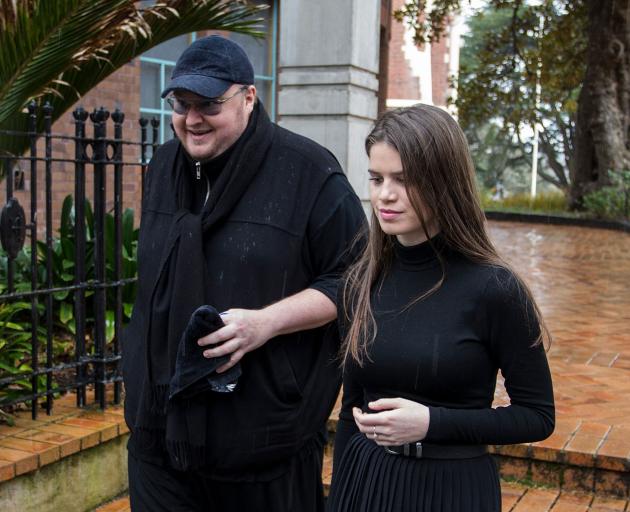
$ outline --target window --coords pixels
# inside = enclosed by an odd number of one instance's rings
[[[171,111],[166,101],[160,98],[160,94],[168,82],[176,61],[186,47],[202,34],[193,33],[176,37],[153,48],[140,57],[141,73],[141,104],[140,113],[145,117],[160,117],[159,143],[172,139],[171,120]],[[276,72],[276,38],[278,18],[278,9],[277,2],[273,2],[273,6],[262,13],[267,38],[259,40],[246,35],[230,33],[226,36],[239,43],[245,50],[254,65],[255,77],[255,83],[259,97],[267,110],[272,120],[275,120]],[[255,0],[255,3],[272,3],[267,0]]]

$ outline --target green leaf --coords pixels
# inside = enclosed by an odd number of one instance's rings
[[[128,208],[123,212],[122,225],[122,237],[123,245],[125,252],[129,255],[133,252],[134,232],[134,213],[133,209]]]
[[[15,366],[11,366],[1,361],[0,362],[0,369],[6,370],[5,371],[14,374],[12,373],[16,373],[19,371]]]
[[[61,238],[60,243],[62,250],[62,254],[60,255],[64,260],[73,261],[75,254],[75,247],[74,240],[70,238]]]
[[[63,324],[67,324],[73,317],[73,305],[66,302],[62,302],[60,306],[60,317],[59,315],[60,320]]]
[[[94,240],[94,217],[92,207],[89,201],[86,198],[84,211],[85,215],[86,235],[86,241]]]
[[[61,216],[60,223],[60,235],[61,239],[66,239],[72,236],[73,234],[74,223],[72,218],[73,208],[73,199],[71,195],[67,195],[64,199],[62,206]]]
[[[70,319],[66,325],[71,334],[75,335],[76,333],[76,321],[74,317]]]
[[[115,335],[115,315],[113,310],[107,310],[105,316],[105,330],[106,342],[108,343],[112,341]]]
[[[53,122],[94,86],[126,63],[157,45],[179,35],[202,30],[223,30],[260,35],[256,28],[257,20],[252,18],[261,8],[238,0],[208,0],[192,2],[188,0],[163,0],[150,7],[143,8],[141,3],[133,0],[40,0],[34,1],[2,2],[3,13],[0,25],[0,130],[28,131],[28,114],[20,112],[31,98],[36,98],[41,105],[48,101],[53,108],[52,117]],[[21,155],[28,146],[28,138],[2,134],[0,138],[0,146],[10,154]],[[43,119],[39,119],[37,128],[39,132],[43,127]]]
[[[59,292],[54,292],[53,294],[53,298],[57,301],[63,301],[68,297],[69,293],[68,291],[61,291]]]
[[[45,265],[47,258],[47,248],[46,244],[42,241],[38,240],[36,243],[37,258],[38,262],[42,265]]]
[[[11,322],[2,322],[1,326],[0,324],[0,329],[4,329],[7,328],[12,329],[18,331],[23,331],[25,330],[23,326],[22,325]]]

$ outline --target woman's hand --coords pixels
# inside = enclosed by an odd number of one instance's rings
[[[371,410],[381,412],[369,413],[364,413],[358,408],[353,408],[353,416],[360,431],[381,446],[393,446],[420,441],[426,437],[430,421],[429,408],[419,403],[402,398],[380,399],[367,404]]]

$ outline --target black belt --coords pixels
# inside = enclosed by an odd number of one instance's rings
[[[467,459],[481,456],[487,453],[487,445],[448,445],[428,444],[419,442],[395,446],[385,446],[383,447],[388,454],[395,455],[400,455],[414,458],[447,459]]]

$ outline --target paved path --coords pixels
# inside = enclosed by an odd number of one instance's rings
[[[505,258],[512,263],[527,281],[544,313],[555,339],[549,355],[556,360],[630,370],[630,234],[616,231],[568,226],[554,226],[499,222],[490,223],[492,236]]]
[[[625,461],[630,461],[630,234],[616,231],[568,226],[554,226],[506,222],[490,222],[491,235],[501,253],[516,269],[530,286],[542,310],[553,337],[553,343],[548,354],[553,375],[557,415],[557,432],[543,445],[587,454],[609,455]],[[497,391],[497,402],[504,402],[506,398],[501,386]]]

